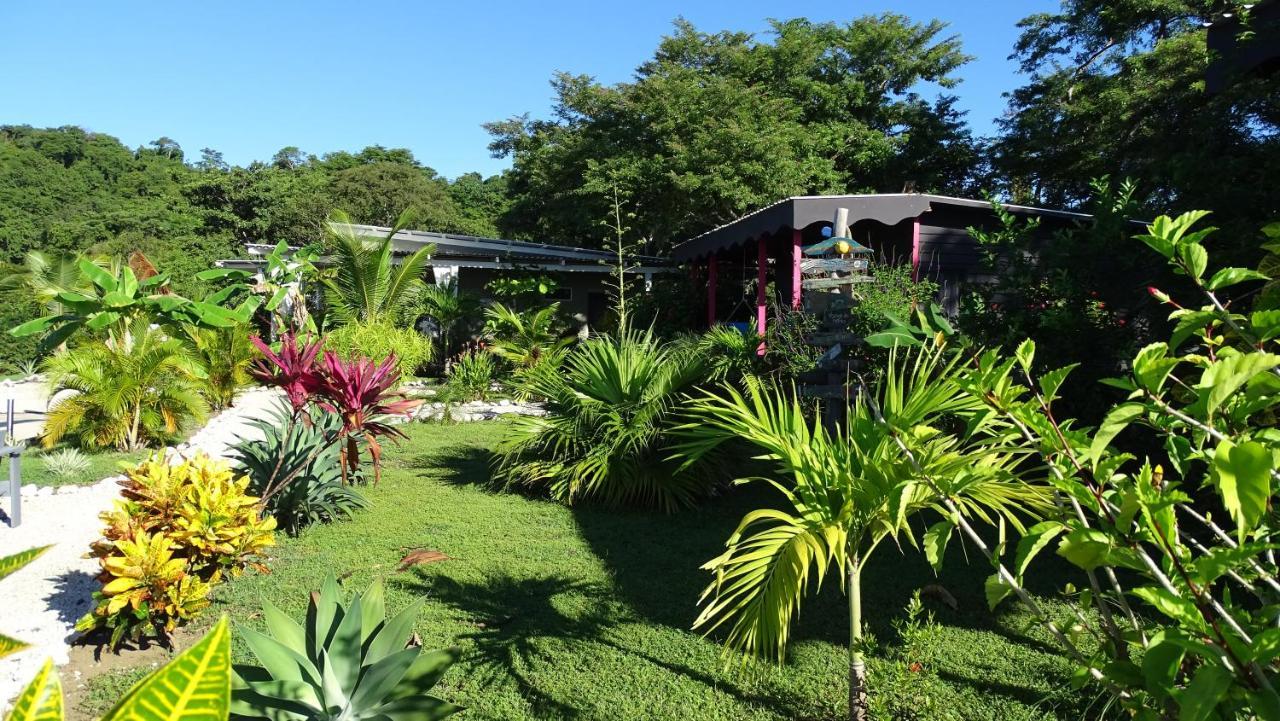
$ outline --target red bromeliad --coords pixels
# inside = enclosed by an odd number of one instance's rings
[[[266,385],[279,387],[284,390],[296,414],[304,408],[321,382],[315,361],[322,346],[321,340],[300,339],[290,332],[281,337],[281,350],[277,353],[258,336],[251,336],[250,340],[266,358],[254,362],[250,369],[250,375]]]
[[[406,438],[405,434],[385,421],[388,416],[408,414],[422,402],[407,398],[393,390],[399,379],[394,353],[378,365],[366,358],[344,361],[332,352],[325,352],[318,374],[319,383],[315,390],[317,403],[326,411],[339,414],[343,423],[341,434],[347,441],[340,451],[342,458],[344,479],[359,468],[359,453],[358,438],[363,437],[367,444],[375,472],[375,484],[380,478],[381,448],[378,437]]]

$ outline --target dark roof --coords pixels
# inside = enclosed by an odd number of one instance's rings
[[[678,262],[692,260],[764,235],[771,235],[783,229],[802,229],[819,222],[832,223],[837,209],[848,208],[850,225],[858,221],[870,219],[888,225],[894,225],[906,219],[920,216],[939,206],[953,206],[989,211],[990,201],[917,193],[895,194],[863,194],[790,197],[741,217],[674,246],[671,257]],[[1004,208],[1016,214],[1055,217],[1068,220],[1088,219],[1088,214],[1010,204],[1003,204]]]
[[[613,264],[616,259],[614,254],[607,251],[527,241],[477,237],[464,235],[414,230],[402,230],[393,235],[393,249],[399,253],[414,252],[424,244],[435,244],[437,251],[434,257],[455,258],[500,259],[515,262],[522,260],[534,261],[574,261],[580,263],[590,263]],[[358,235],[382,239],[392,230],[387,227],[355,224],[351,226]],[[646,265],[662,265],[668,263],[666,259],[650,256],[637,256],[629,260]]]

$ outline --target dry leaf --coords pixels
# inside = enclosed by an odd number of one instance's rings
[[[427,564],[447,560],[449,557],[443,553],[438,551],[427,549],[418,549],[410,552],[402,558],[397,569],[398,572],[403,572],[413,566]]]

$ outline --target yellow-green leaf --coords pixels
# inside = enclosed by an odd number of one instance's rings
[[[12,708],[6,717],[6,721],[63,721],[63,697],[59,678],[50,659],[45,662],[36,676],[23,690],[16,699]]]
[[[18,652],[28,647],[29,645],[16,639],[0,634],[0,659]]]
[[[7,556],[0,558],[0,579],[5,578],[31,562],[42,554],[52,546],[50,545],[49,545],[29,549]]]
[[[142,680],[104,717],[103,721],[225,721],[229,715],[231,679],[230,634],[227,620],[224,616],[200,641]]]

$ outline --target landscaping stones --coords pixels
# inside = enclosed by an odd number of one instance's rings
[[[478,401],[451,404],[440,402],[423,403],[414,413],[413,420],[424,421],[439,421],[470,422],[492,420],[508,415],[537,416],[546,416],[545,407],[540,403],[512,401],[506,398],[492,401]]]

